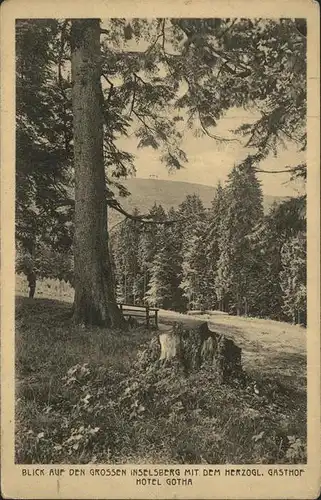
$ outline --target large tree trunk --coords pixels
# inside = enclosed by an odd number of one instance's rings
[[[72,78],[73,82],[72,99],[73,108],[75,180],[75,238],[74,243],[75,283],[74,318],[77,323],[110,326],[119,326],[122,322],[122,315],[116,304],[115,288],[108,243],[106,189],[103,153],[103,121],[101,79],[100,33],[99,19],[79,19],[72,22],[71,43]]]

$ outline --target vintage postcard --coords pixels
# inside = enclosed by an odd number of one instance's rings
[[[3,498],[36,499],[314,499],[320,492],[320,87],[319,4],[310,0],[223,1],[113,0],[74,1],[6,0],[1,5],[1,411],[1,491]]]

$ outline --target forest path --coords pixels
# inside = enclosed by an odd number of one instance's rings
[[[301,326],[265,319],[232,316],[214,311],[207,314],[182,314],[171,311],[159,310],[159,330],[167,330],[174,321],[182,322],[186,326],[194,327],[206,321],[210,329],[223,334],[232,339],[242,350],[242,362],[246,371],[259,373],[273,377],[275,372],[281,373],[283,379],[295,384],[299,387],[305,386],[306,380],[306,342],[307,330]]]

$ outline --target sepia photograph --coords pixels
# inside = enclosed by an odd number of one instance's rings
[[[14,462],[23,476],[64,475],[66,465],[71,476],[129,477],[136,486],[172,487],[170,497],[187,498],[197,476],[246,476],[248,480],[284,476],[299,481],[308,462],[307,333],[309,329],[307,263],[307,184],[310,174],[307,150],[307,55],[308,23],[305,17],[159,17],[16,17],[14,32],[15,123],[14,250]],[[148,493],[163,498],[156,488]]]

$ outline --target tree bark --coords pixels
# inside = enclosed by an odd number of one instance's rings
[[[115,288],[108,242],[107,219],[106,184],[103,153],[103,122],[101,76],[100,33],[99,19],[78,19],[72,21],[71,44],[72,77],[73,85],[72,95],[74,140],[75,188],[75,237],[74,241],[75,283],[74,320],[78,323],[117,327],[121,325],[123,317],[116,303]]]
[[[247,316],[248,316],[248,302],[246,297],[244,297],[244,315]]]
[[[177,358],[181,358],[181,340],[179,334],[174,330],[172,330],[168,333],[162,333],[159,335],[160,349],[160,355],[159,360],[165,362]]]
[[[184,371],[187,374],[200,370],[210,370],[215,372],[218,381],[224,382],[231,378],[240,378],[244,377],[244,373],[242,369],[241,356],[242,350],[230,339],[223,335],[210,330],[206,322],[194,328],[186,328],[182,323],[174,323],[173,327],[159,333],[158,339],[154,338],[144,352],[140,354],[140,364],[141,368],[146,369],[152,364],[162,367],[174,367]]]

